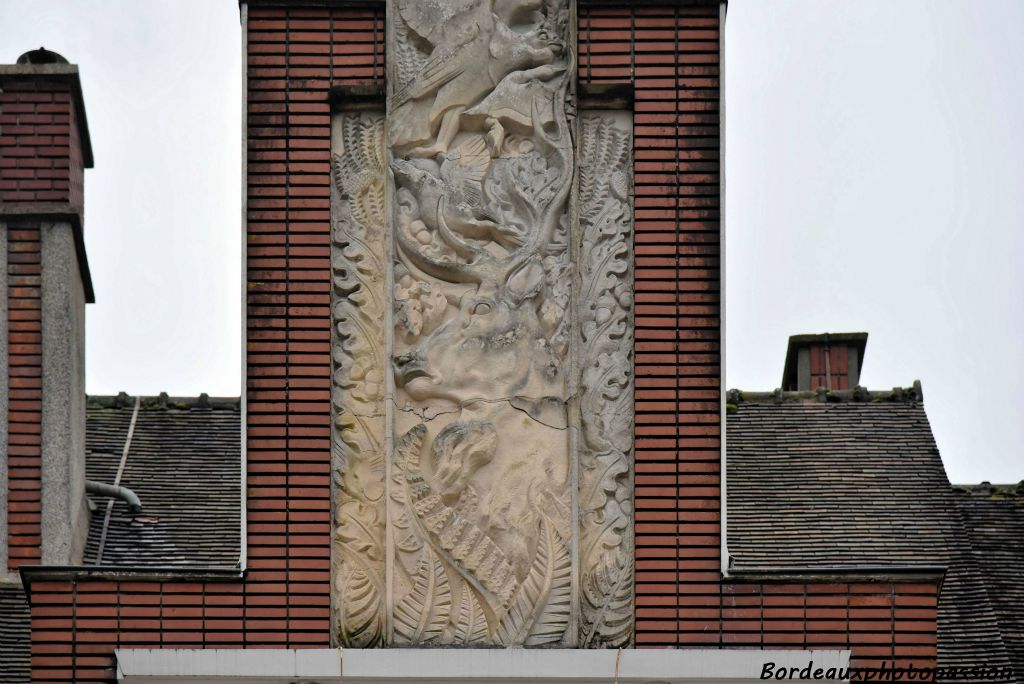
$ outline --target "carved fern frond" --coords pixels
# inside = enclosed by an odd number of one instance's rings
[[[449,582],[443,566],[435,554],[427,548],[418,565],[413,587],[394,608],[395,643],[408,645],[421,644],[440,639],[449,620],[452,602]]]
[[[584,576],[582,584],[584,602],[583,611],[583,632],[582,647],[625,647],[631,642],[633,621],[632,611],[633,595],[633,558],[622,546],[605,553],[600,564]]]
[[[504,612],[515,590],[515,580],[512,567],[501,548],[482,530],[445,503],[424,478],[420,470],[420,455],[427,430],[422,422],[401,438],[396,448],[396,464],[403,474],[405,488],[404,499],[406,508],[413,512],[421,539],[443,558],[471,585],[479,592],[493,613]]]
[[[348,554],[345,562],[336,571],[335,584],[338,596],[336,607],[336,622],[341,643],[347,646],[360,648],[377,646],[383,644],[383,630],[384,614],[380,578],[375,575],[374,570],[357,560],[357,554]]]
[[[412,428],[402,436],[396,446],[396,459],[400,464],[411,463],[415,463],[418,467],[420,455],[425,437],[427,433],[427,429],[425,425],[421,423]]]
[[[348,200],[353,218],[364,230],[383,225],[385,219],[384,164],[383,148],[384,144],[384,120],[378,117],[372,119],[352,116],[345,119],[343,126],[343,153],[333,155],[333,167],[334,179],[342,199]]]
[[[529,573],[517,591],[509,611],[502,617],[498,629],[498,636],[501,643],[508,646],[534,646],[557,643],[563,639],[569,621],[570,609],[571,561],[565,544],[552,525],[546,518],[542,517],[535,556]]]
[[[451,643],[459,645],[470,645],[485,642],[489,635],[487,620],[484,612],[472,589],[468,586],[464,586],[461,595],[457,621],[455,625]]]

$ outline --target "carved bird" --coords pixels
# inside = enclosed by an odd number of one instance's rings
[[[448,3],[402,2],[399,13],[411,29],[422,36],[433,46],[430,55],[414,77],[391,96],[393,146],[398,149],[414,147],[409,153],[414,156],[430,157],[445,153],[458,132],[462,113],[485,97],[507,74],[551,62],[559,51],[536,43],[536,37],[514,31],[508,23],[520,20],[525,11],[533,11],[541,5],[535,0],[503,0],[493,5],[488,0],[456,0],[459,11],[437,7]]]
[[[486,209],[483,185],[491,160],[482,136],[470,136],[447,155],[440,167],[439,176],[426,169],[435,167],[434,162],[418,159],[393,161],[392,167],[399,184],[415,194],[419,203],[420,218],[432,232],[443,231],[446,227],[462,238],[495,242],[508,249],[519,245],[519,231],[514,228],[499,225]],[[453,245],[466,255],[473,250],[469,244]]]

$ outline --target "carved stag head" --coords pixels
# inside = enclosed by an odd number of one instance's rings
[[[412,348],[393,359],[396,383],[414,400],[443,399],[460,404],[473,399],[508,397],[520,395],[540,397],[560,394],[561,368],[551,342],[545,334],[541,316],[546,288],[546,273],[538,258],[533,258],[520,265],[500,283],[484,282],[460,298],[458,314],[450,317]]]

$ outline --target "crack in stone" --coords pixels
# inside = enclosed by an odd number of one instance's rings
[[[452,410],[440,411],[432,415],[428,415],[429,407],[418,408],[410,406],[400,406],[393,396],[389,398],[396,410],[415,415],[424,423],[428,423],[441,416],[454,414],[462,412],[466,407],[475,404],[490,404],[507,403],[509,407],[526,415],[539,424],[549,428],[561,431],[569,430],[569,425],[562,426],[549,423],[538,418],[529,411],[513,403],[515,399],[526,399],[536,401],[536,398],[519,396],[488,399],[480,397],[465,400]],[[572,399],[558,402],[567,407]],[[380,417],[380,414],[374,414],[366,417]]]

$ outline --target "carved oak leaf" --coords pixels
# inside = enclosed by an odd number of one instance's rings
[[[500,621],[498,632],[500,642],[508,646],[533,646],[557,643],[562,640],[569,622],[571,561],[565,544],[548,519],[542,515],[536,553],[531,570],[519,588],[509,610]]]
[[[580,499],[581,519],[581,645],[587,647],[622,647],[631,644],[633,620],[633,548],[631,518],[632,473],[630,468],[633,430],[632,361],[631,223],[630,182],[622,170],[630,167],[631,138],[627,129],[612,118],[589,116],[582,118],[580,154],[581,302],[585,302],[581,312],[581,422],[582,434]]]
[[[420,644],[441,638],[449,620],[452,602],[449,582],[443,566],[434,553],[427,549],[420,560],[412,590],[395,606],[394,619],[395,641],[400,644]]]
[[[331,400],[333,425],[331,440],[333,475],[337,496],[331,572],[335,588],[335,629],[341,644],[358,647],[381,646],[384,639],[384,510],[383,491],[384,455],[381,447],[385,428],[382,401],[383,334],[374,323],[383,311],[383,301],[375,284],[381,260],[375,256],[384,238],[383,149],[383,119],[356,115],[343,119],[343,152],[333,157],[333,170],[336,194],[332,199],[332,334],[331,345],[332,377]]]
[[[623,480],[630,474],[626,455],[617,451],[593,454],[591,462],[586,465],[586,489],[581,489],[580,504],[582,509],[586,511],[592,511],[596,517],[594,522],[600,525],[605,522],[603,512],[606,503],[623,485]],[[626,524],[627,520],[613,521],[623,528]]]

